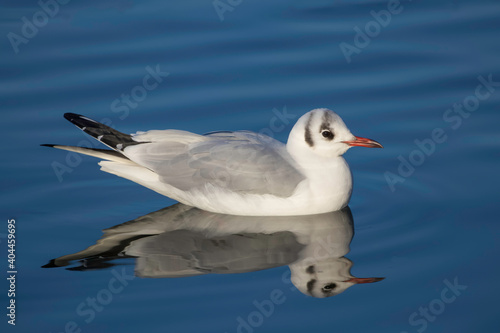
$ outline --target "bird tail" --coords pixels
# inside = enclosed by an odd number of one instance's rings
[[[136,164],[123,154],[123,149],[129,146],[144,143],[146,143],[133,140],[132,136],[118,131],[108,126],[81,115],[72,113],[65,113],[64,117],[83,131],[107,146],[114,150],[78,147],[62,145],[46,144],[41,145],[74,152],[124,164]]]
[[[78,153],[91,156],[110,161],[117,162],[124,164],[132,164],[137,165],[120,152],[113,150],[103,149],[89,148],[72,146],[49,144],[43,144],[40,146],[45,146]]]
[[[122,133],[110,127],[86,117],[76,114],[70,113],[66,113],[64,117],[83,131],[114,150],[112,150],[49,144],[42,144],[42,146],[46,146],[78,153],[99,158],[105,160],[99,162],[102,171],[113,174],[132,181],[165,195],[166,191],[163,187],[166,186],[161,183],[157,174],[149,169],[134,162],[124,155],[123,150],[128,146],[145,143],[149,143],[149,141],[134,141],[131,135]]]
[[[98,163],[101,167],[102,171],[130,180],[143,186],[151,189],[161,194],[166,195],[163,189],[157,187],[162,185],[157,174],[150,170],[134,162],[121,153],[113,150],[89,148],[70,146],[46,144],[41,145],[69,151],[104,159]]]

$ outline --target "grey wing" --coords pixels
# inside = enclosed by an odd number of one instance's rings
[[[289,197],[304,177],[295,167],[286,150],[285,145],[271,138],[250,132],[240,131],[238,132],[217,132],[202,136],[202,140],[187,143],[167,141],[147,143],[130,147],[125,149],[125,154],[134,161],[151,169],[160,176],[161,181],[184,191],[203,190],[209,184],[216,187],[234,192],[254,194],[270,194],[282,197]]]

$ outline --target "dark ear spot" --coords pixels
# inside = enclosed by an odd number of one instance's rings
[[[311,147],[315,146],[314,145],[314,142],[312,138],[311,131],[311,126],[312,112],[309,116],[307,123],[306,122],[305,134],[304,138],[307,144]]]
[[[307,282],[307,288],[308,292],[312,294],[312,290],[314,289],[314,285],[315,285],[317,281],[316,279],[313,279]]]
[[[306,273],[313,274],[314,274],[315,270],[314,266],[312,264],[310,267],[309,265],[306,269]]]

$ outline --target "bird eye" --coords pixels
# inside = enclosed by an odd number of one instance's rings
[[[321,133],[323,137],[324,137],[329,140],[332,140],[334,138],[334,134],[331,131],[327,130],[323,130]]]
[[[336,288],[336,284],[335,283],[331,283],[326,285],[322,288],[325,290],[331,290]]]

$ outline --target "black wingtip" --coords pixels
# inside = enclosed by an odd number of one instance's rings
[[[49,147],[54,147],[57,145],[53,144],[40,144],[40,146]]]
[[[55,264],[55,259],[51,259],[46,265],[41,266],[41,268],[49,268],[60,267],[60,266]]]
[[[64,118],[66,119],[89,135],[113,149],[121,151],[128,146],[142,143],[144,142],[138,142],[133,140],[131,135],[125,134],[85,116],[73,113],[65,113]]]
[[[65,113],[64,116],[64,118],[71,122],[75,119],[81,118],[83,116],[78,114],[72,113]]]
[[[73,113],[66,113],[65,112],[64,117],[66,119],[76,126],[83,130],[86,127],[100,127],[103,125],[98,122],[92,119],[85,116]]]

